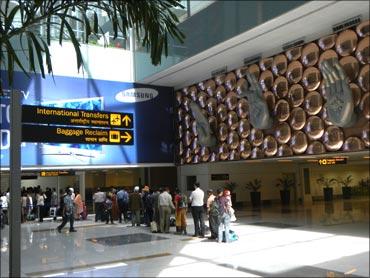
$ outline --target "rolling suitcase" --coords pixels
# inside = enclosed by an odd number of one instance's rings
[[[153,220],[150,224],[150,231],[153,233],[157,233],[158,231],[157,223],[154,221]]]

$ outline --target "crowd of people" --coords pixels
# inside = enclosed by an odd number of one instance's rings
[[[172,195],[169,187],[161,187],[153,190],[147,185],[143,186],[140,193],[140,186],[135,186],[131,192],[123,188],[113,189],[108,192],[102,192],[99,187],[92,197],[94,206],[95,222],[103,221],[107,224],[112,224],[116,221],[127,223],[131,222],[132,226],[144,225],[150,228],[152,232],[170,233],[170,226],[176,226],[176,234],[187,235],[187,213],[190,208],[194,224],[194,237],[204,238],[206,234],[206,229],[209,228],[210,238],[220,242],[224,241],[229,242],[230,223],[235,216],[231,200],[230,191],[222,188],[215,192],[208,190],[206,199],[204,192],[200,187],[200,183],[195,183],[194,188],[189,197],[176,188]],[[78,191],[70,187],[60,191],[59,200],[55,189],[48,188],[44,191],[39,187],[22,188],[21,206],[22,210],[22,222],[29,220],[37,220],[42,223],[45,216],[52,216],[55,220],[57,215],[63,216],[63,222],[56,228],[59,232],[69,221],[71,233],[75,231],[74,226],[74,220],[86,219],[87,215],[86,207]],[[9,190],[0,195],[0,205],[4,219],[2,223],[6,222],[9,203]],[[205,223],[205,216],[207,216],[209,224],[207,227]],[[50,215],[51,207],[54,211],[53,215]]]
[[[231,220],[235,217],[232,205],[230,191],[225,189],[218,189],[215,195],[212,190],[208,190],[208,195],[205,202],[205,195],[199,183],[195,183],[194,188],[189,197],[176,188],[172,195],[169,187],[158,188],[153,190],[146,185],[142,187],[141,192],[139,186],[135,186],[131,192],[123,188],[113,189],[108,192],[101,191],[99,187],[93,195],[93,199],[95,211],[95,221],[101,221],[107,224],[112,224],[116,221],[127,223],[130,221],[132,226],[137,226],[144,225],[150,228],[153,232],[165,233],[169,233],[171,225],[176,227],[176,234],[180,234],[187,235],[187,213],[190,208],[194,223],[194,237],[204,238],[206,234],[205,214],[208,218],[210,235],[209,238],[220,242],[229,240],[228,236],[223,236],[229,234],[230,224]],[[175,217],[170,216],[174,213]]]

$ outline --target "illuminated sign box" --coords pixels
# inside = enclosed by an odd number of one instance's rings
[[[133,113],[122,113],[102,111],[97,111],[74,109],[51,107],[42,106],[22,105],[22,122],[25,123],[54,124],[80,126],[93,126],[113,128],[122,128],[133,129]]]
[[[73,175],[76,173],[73,171],[41,171],[40,174],[41,177],[49,177],[62,176],[66,176]]]
[[[117,130],[109,129],[87,128],[81,127],[81,128],[66,126],[54,126],[38,125],[22,124],[22,142],[39,142],[68,143],[99,144],[114,145],[133,145],[134,141],[132,130]]]
[[[347,162],[347,158],[325,158],[323,159],[319,159],[318,162],[319,165],[331,165],[342,164],[346,164]]]

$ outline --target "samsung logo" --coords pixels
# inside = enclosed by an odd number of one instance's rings
[[[154,89],[150,88],[133,88],[118,92],[115,97],[117,101],[127,103],[131,103],[147,101],[152,99],[158,96],[158,91]]]

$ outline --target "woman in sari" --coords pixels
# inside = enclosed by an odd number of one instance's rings
[[[79,192],[80,191],[76,191],[76,194],[74,199],[75,209],[75,214],[74,216],[76,220],[80,220],[81,214],[83,211],[83,204],[81,196]]]

